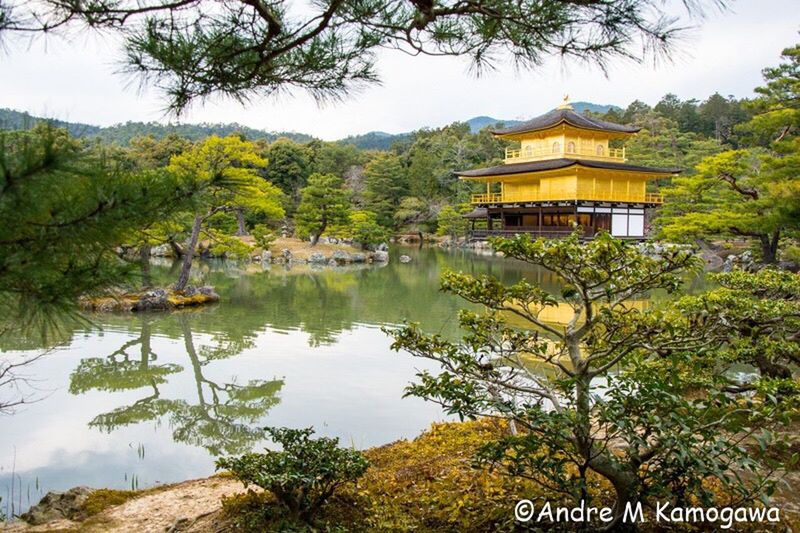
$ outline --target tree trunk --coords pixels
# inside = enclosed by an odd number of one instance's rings
[[[247,231],[243,211],[240,207],[234,209],[237,221],[237,229],[236,236],[244,236],[249,235]]]
[[[780,231],[776,229],[771,236],[766,234],[761,235],[760,240],[762,252],[762,259],[764,263],[773,264],[777,262],[777,254],[780,235]]]
[[[175,291],[183,291],[185,288],[188,282],[194,254],[197,244],[204,216],[196,215],[193,223],[191,236],[183,258],[181,270],[178,280],[174,286]]]
[[[180,245],[172,239],[171,238],[168,242],[168,243],[172,250],[176,258],[180,258],[184,256],[184,251]]]
[[[327,221],[325,217],[323,217],[319,231],[315,233],[312,233],[311,238],[311,247],[316,246],[321,236],[325,230],[327,226]]]
[[[146,244],[141,246],[139,250],[141,271],[142,275],[142,284],[144,288],[148,288],[152,287],[152,281],[150,267],[151,246]]]

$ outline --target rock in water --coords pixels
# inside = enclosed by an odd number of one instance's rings
[[[323,253],[318,252],[313,252],[309,257],[308,262],[314,264],[324,264],[328,261],[327,260]]]
[[[411,257],[407,255],[402,255],[399,257],[399,261],[402,263],[407,263],[411,262]]]
[[[156,257],[173,257],[173,251],[171,247],[167,244],[160,244],[162,245],[155,246],[151,248],[150,255]]]
[[[353,263],[366,263],[367,261],[367,257],[365,254],[361,253],[354,253],[350,256]]]
[[[331,258],[339,264],[345,264],[351,262],[352,260],[351,256],[345,251],[341,250],[337,250],[332,254]]]
[[[378,262],[385,263],[389,261],[389,253],[386,251],[379,250],[374,253],[373,258],[375,262]]]
[[[167,309],[169,304],[168,299],[168,294],[166,290],[161,288],[157,288],[145,291],[134,305],[132,309],[136,311],[159,310]]]
[[[21,515],[22,519],[34,526],[61,519],[80,520],[87,517],[84,505],[88,497],[94,490],[88,487],[81,486],[72,488],[65,492],[48,492],[37,505],[32,506],[29,511]]]

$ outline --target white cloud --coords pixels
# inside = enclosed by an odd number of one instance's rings
[[[455,58],[409,57],[398,52],[382,53],[379,64],[383,85],[369,87],[341,102],[318,106],[311,98],[300,92],[245,104],[218,100],[194,106],[182,120],[189,122],[237,122],[261,129],[307,132],[329,140],[373,130],[400,132],[427,126],[438,126],[477,115],[488,115],[498,118],[525,118],[546,111],[558,103],[565,92],[573,99],[624,105],[637,98],[652,104],[669,91],[683,98],[704,98],[716,91],[741,97],[749,96],[761,80],[761,68],[776,63],[781,49],[796,42],[800,18],[796,0],[741,0],[725,13],[711,13],[682,45],[673,63],[640,65],[619,61],[612,65],[607,79],[598,68],[553,59],[534,72],[516,73],[507,65],[478,79],[469,73],[469,62]],[[94,36],[68,43],[56,37],[28,48],[17,44],[0,57],[0,105],[56,118],[105,125],[127,121],[165,120],[162,101],[154,89],[139,93],[137,83],[118,73],[116,45],[112,39]]]

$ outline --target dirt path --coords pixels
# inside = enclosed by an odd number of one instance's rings
[[[133,499],[123,504],[105,510],[82,523],[63,520],[35,527],[16,523],[1,530],[6,533],[24,533],[46,531],[77,531],[89,533],[110,532],[150,533],[172,531],[191,532],[214,531],[213,518],[221,508],[221,497],[245,491],[241,483],[231,478],[219,477],[186,481]]]

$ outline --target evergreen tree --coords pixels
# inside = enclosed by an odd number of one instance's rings
[[[353,240],[361,245],[362,249],[366,249],[370,247],[384,242],[388,239],[389,235],[386,229],[377,223],[377,218],[374,213],[367,211],[354,211],[349,216],[349,225],[346,232]]]
[[[266,154],[267,163],[263,171],[263,178],[282,189],[295,203],[299,198],[299,190],[304,187],[308,178],[312,171],[309,151],[307,147],[294,142],[288,139],[279,139],[269,145]]]
[[[204,223],[214,214],[225,211],[253,210],[273,219],[282,217],[284,213],[281,203],[282,195],[279,189],[258,176],[257,169],[265,166],[266,162],[258,153],[254,144],[243,140],[237,136],[222,138],[213,136],[172,159],[167,169],[181,180],[195,180],[208,185],[202,198],[204,205],[201,210],[194,212],[188,243],[183,252],[183,260],[179,277],[173,288],[179,292],[187,286],[194,254]]]
[[[797,81],[800,68],[800,55],[796,46],[784,51],[783,56],[786,62],[775,68],[763,71],[767,84],[756,91],[762,95],[752,105],[759,113],[741,128],[753,139],[771,139],[765,147],[757,146],[723,152],[705,159],[697,166],[698,174],[676,178],[673,186],[665,191],[668,201],[663,208],[659,222],[666,237],[675,240],[737,236],[754,239],[758,243],[763,262],[772,263],[777,261],[781,237],[797,235],[800,230],[800,138],[797,134],[800,123],[800,85]]]
[[[364,198],[368,209],[376,214],[381,225],[388,228],[394,226],[394,215],[400,204],[402,198],[408,194],[407,175],[398,156],[390,153],[381,153],[365,166],[365,185]]]
[[[468,222],[462,216],[472,209],[468,204],[463,204],[458,206],[449,205],[443,206],[438,215],[437,222],[437,234],[442,235],[449,235],[453,241],[465,235],[468,227]]]
[[[307,185],[300,192],[301,198],[296,215],[296,219],[298,235],[302,237],[310,236],[312,246],[316,245],[320,237],[329,227],[347,225],[349,213],[349,200],[347,192],[343,188],[343,183],[342,179],[332,174],[320,174],[316,173],[309,176]]]
[[[0,314],[4,321],[18,316],[17,311],[28,312],[28,318],[45,309],[74,307],[78,295],[97,293],[132,276],[131,266],[119,260],[114,248],[127,242],[132,233],[148,228],[182,210],[192,209],[206,189],[217,184],[219,175],[202,181],[191,175],[180,178],[162,170],[131,171],[126,162],[111,158],[100,148],[85,145],[69,137],[66,131],[40,125],[27,132],[0,132],[0,296]]]

